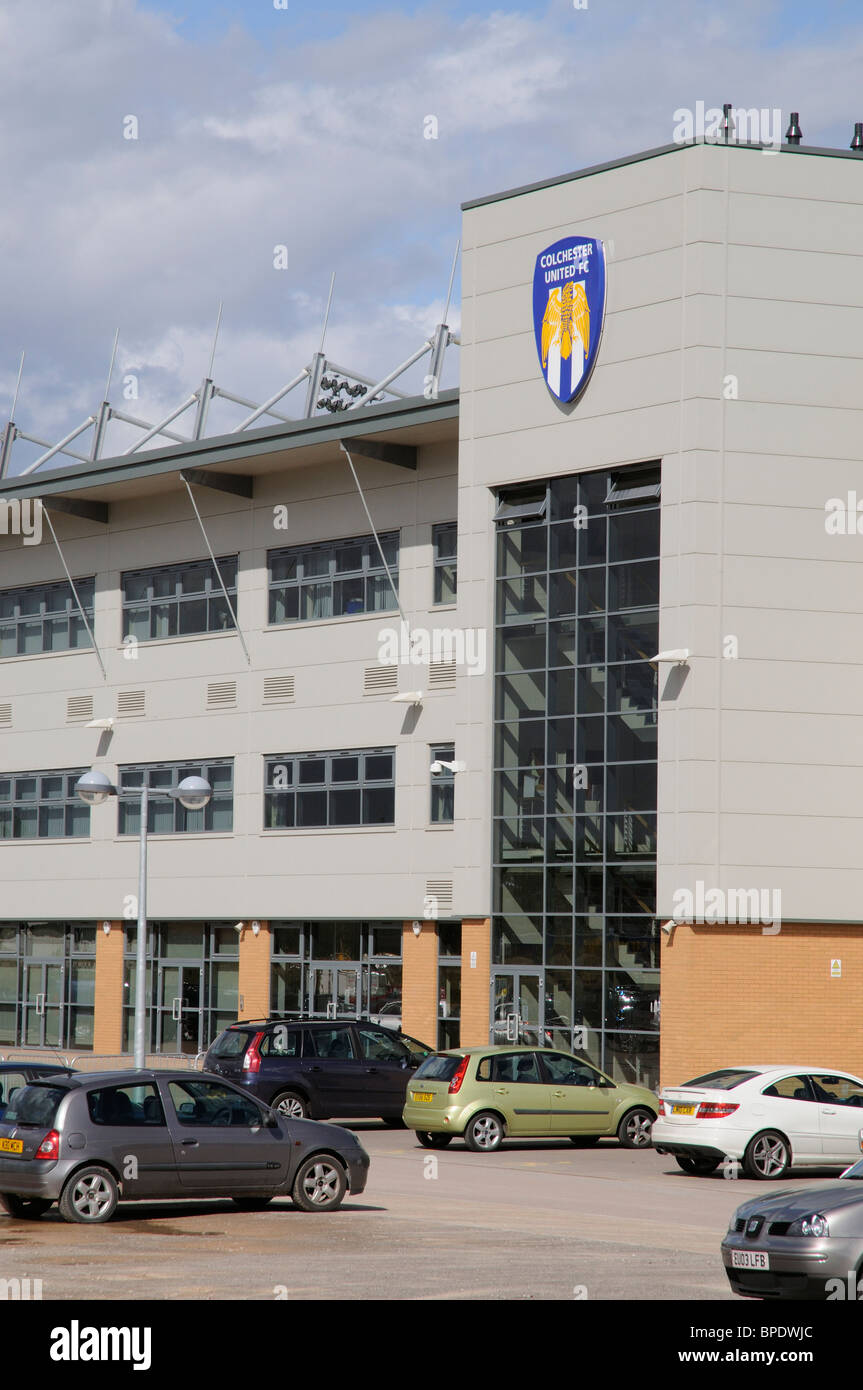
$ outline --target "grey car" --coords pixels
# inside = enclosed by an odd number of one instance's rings
[[[92,1224],[110,1220],[119,1202],[145,1199],[230,1198],[243,1210],[260,1210],[276,1197],[288,1197],[304,1211],[332,1211],[339,1207],[347,1191],[356,1196],[364,1190],[370,1158],[352,1132],[327,1123],[285,1118],[222,1078],[196,1071],[117,1071],[56,1076],[28,1084],[15,1092],[0,1122],[0,1202],[9,1215],[21,1219],[37,1219],[56,1201],[65,1220]]]
[[[736,1210],[721,1248],[724,1265],[732,1290],[743,1296],[766,1299],[857,1299],[863,1296],[863,1158],[843,1173],[840,1179],[820,1186],[776,1191],[749,1200]]]

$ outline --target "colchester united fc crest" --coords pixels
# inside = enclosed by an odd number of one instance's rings
[[[550,245],[537,256],[533,286],[533,311],[536,342],[542,373],[551,392],[563,403],[574,401],[586,385],[597,355],[605,308],[605,259],[601,240],[570,235]]]

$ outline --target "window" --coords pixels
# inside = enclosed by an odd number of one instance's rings
[[[122,575],[123,607],[123,635],[143,641],[233,629],[234,622],[212,563],[208,560],[198,561],[127,572]],[[216,562],[235,611],[237,604],[237,556],[220,557]]]
[[[23,1072],[0,1073],[0,1111],[11,1100],[15,1092],[26,1084],[26,1079]]]
[[[513,1053],[494,1056],[492,1071],[494,1081],[512,1084],[540,1084],[540,1077],[536,1055],[532,1053]]]
[[[373,1062],[403,1062],[406,1066],[411,1058],[410,1050],[393,1034],[358,1026],[356,1031],[359,1037],[362,1059]]]
[[[565,1054],[557,1053],[542,1053],[543,1065],[551,1081],[557,1085],[594,1086],[603,1084],[603,1077],[587,1064]]]
[[[431,796],[430,819],[432,824],[452,824],[454,820],[454,775],[451,768],[443,767],[440,772],[430,773],[431,783]],[[430,764],[454,761],[454,744],[432,745],[430,751]]]
[[[457,591],[457,523],[453,522],[432,526],[432,534],[434,558],[434,604],[447,604],[455,602]]]
[[[150,1052],[192,1056],[205,1049],[210,1040],[218,1037],[221,1056],[231,1056],[231,1042],[237,1047],[237,1056],[243,1051],[244,1032],[222,1032],[237,1020],[239,1001],[239,937],[233,928],[219,923],[180,921],[151,922],[150,948],[144,989],[147,1001],[147,1047]],[[135,1018],[137,926],[127,923],[124,929],[123,1039],[125,1051],[132,1051]]]
[[[393,610],[398,606],[386,569],[398,591],[399,531],[380,534],[380,545],[386,560],[385,567],[374,535],[269,551],[268,556],[269,580],[269,623],[278,624]]]
[[[271,1033],[266,1034],[260,1045],[259,1052],[262,1057],[300,1057],[302,1052],[302,1031],[296,1028],[288,1028],[279,1024]]]
[[[220,1083],[204,1081],[170,1082],[169,1090],[177,1117],[183,1125],[205,1126],[217,1128],[261,1126],[264,1113],[252,1102],[231,1088]]]
[[[271,921],[272,960],[270,1012],[283,1016],[302,1017],[331,1010],[326,1016],[361,1018],[390,1026],[398,1026],[401,1020],[402,965],[401,960],[403,924],[389,921]]]
[[[81,1050],[93,1047],[94,1021],[96,926],[92,924],[60,922],[49,923],[21,922],[3,924],[0,942],[0,1043],[21,1047],[68,1047]]]
[[[811,1075],[809,1079],[816,1100],[821,1104],[859,1107],[863,1106],[863,1088],[851,1078],[833,1075]]]
[[[367,825],[393,825],[395,818],[395,750],[390,748],[316,753],[272,755],[265,759],[264,829],[349,827]]]
[[[813,1100],[813,1096],[810,1091],[806,1076],[796,1075],[783,1078],[769,1086],[762,1092],[763,1096],[799,1100],[808,1102]]]
[[[333,1059],[353,1059],[355,1055],[350,1029],[346,1027],[335,1027],[331,1029],[310,1030],[306,1031],[305,1055]]]
[[[87,1100],[90,1119],[95,1125],[125,1126],[166,1126],[162,1104],[156,1086],[152,1084],[144,1084],[107,1088],[88,1092]]]
[[[35,839],[85,837],[90,833],[89,807],[76,795],[75,784],[86,769],[0,775],[0,839]]]
[[[149,765],[126,765],[117,769],[120,789],[140,788],[144,781],[156,795],[148,803],[148,833],[153,834],[169,834],[215,832],[229,833],[233,827],[233,759],[216,759],[195,764],[179,763],[164,763]],[[201,810],[189,811],[178,800],[158,795],[176,789],[180,782],[191,776],[203,777],[213,789],[213,794],[207,806]],[[123,835],[138,835],[140,827],[140,807],[136,798],[122,797],[118,799],[118,834]]]
[[[0,591],[0,658],[91,647],[90,638],[68,580],[44,585]],[[92,629],[95,581],[93,577],[75,579],[78,596]]]

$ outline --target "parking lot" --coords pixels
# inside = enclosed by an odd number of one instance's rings
[[[54,1207],[40,1222],[17,1222],[0,1215],[1,1278],[42,1279],[42,1299],[440,1299],[722,1299],[740,1303],[729,1291],[719,1257],[719,1243],[736,1205],[776,1184],[685,1176],[668,1156],[622,1149],[612,1140],[583,1151],[559,1141],[514,1142],[494,1154],[471,1154],[458,1144],[436,1155],[419,1147],[412,1133],[369,1122],[355,1125],[373,1160],[367,1192],[332,1215],[304,1215],[285,1199],[259,1214],[241,1214],[228,1201],[124,1205],[109,1225],[84,1228],[63,1223]],[[816,1185],[832,1172],[787,1180],[784,1185]]]

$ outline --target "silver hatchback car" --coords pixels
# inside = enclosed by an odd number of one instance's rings
[[[9,1215],[21,1219],[37,1219],[56,1201],[64,1220],[94,1224],[110,1220],[121,1200],[227,1197],[246,1210],[260,1210],[276,1197],[288,1197],[304,1211],[331,1211],[339,1207],[347,1191],[356,1196],[364,1190],[370,1158],[350,1130],[314,1121],[286,1119],[223,1079],[205,1073],[177,1071],[121,1071],[53,1076],[16,1090],[0,1122],[0,1202]]]

